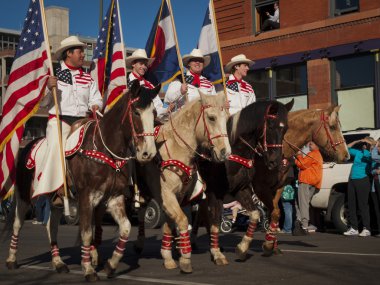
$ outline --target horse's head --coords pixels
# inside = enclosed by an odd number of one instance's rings
[[[196,127],[196,138],[199,144],[212,150],[213,158],[218,161],[223,161],[227,159],[231,152],[231,148],[228,140],[226,124],[228,115],[225,108],[226,98],[223,92],[220,92],[216,95],[205,95],[200,92],[201,112],[197,120]]]
[[[319,119],[317,123],[317,127],[315,131],[312,136],[312,140],[318,145],[322,153],[326,156],[338,162],[346,161],[350,157],[341,129],[339,118],[339,114],[340,106],[330,106],[329,108],[320,111]]]
[[[139,81],[135,80],[130,88],[128,105],[126,115],[127,115],[135,146],[137,159],[141,162],[146,162],[151,160],[155,156],[157,151],[154,139],[154,120],[156,113],[155,108],[152,101],[160,91],[161,85],[156,86],[154,89],[148,89],[144,87],[141,87]]]
[[[261,145],[261,153],[264,159],[264,162],[268,168],[270,170],[274,169],[280,165],[281,165],[283,157],[283,149],[282,145],[283,139],[288,127],[288,121],[287,117],[289,112],[293,106],[294,102],[294,99],[284,105],[277,101],[270,102],[266,109],[264,117],[264,122],[262,132],[262,139],[258,140]]]

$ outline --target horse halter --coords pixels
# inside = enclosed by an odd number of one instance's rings
[[[313,140],[322,128],[322,125],[325,130],[328,140],[332,148],[335,152],[337,151],[336,146],[337,146],[346,142],[345,141],[344,139],[340,141],[334,142],[328,123],[329,121],[329,116],[327,115],[325,115],[324,111],[321,111],[320,117],[320,121],[321,123],[317,130],[316,131],[312,136],[312,138]],[[339,123],[340,123],[338,119],[337,117],[338,124]]]
[[[204,131],[207,136],[209,142],[211,146],[214,146],[213,140],[219,138],[229,137],[228,136],[227,134],[220,134],[213,137],[212,138],[209,130],[207,126],[205,115],[205,109],[213,107],[219,108],[217,106],[207,105],[202,105],[200,114],[196,122],[195,128],[195,130],[201,118],[202,117],[204,125]],[[223,112],[224,107],[220,107]]]
[[[141,98],[139,97],[135,97],[137,98],[131,99],[129,100],[128,105],[126,111],[123,116],[122,119],[121,123],[123,124],[127,116],[129,117],[129,121],[131,126],[132,134],[133,139],[135,144],[137,144],[138,139],[142,137],[151,136],[155,137],[154,136],[154,133],[137,133],[134,126],[132,112],[132,104],[136,102]]]
[[[269,114],[270,107],[273,105],[269,105],[266,110],[266,112],[264,116],[264,120],[263,135],[263,148],[265,152],[269,149],[267,148],[282,148],[283,146],[283,144],[268,144],[267,141],[267,121],[270,119],[275,120],[273,119],[277,119],[278,116]]]

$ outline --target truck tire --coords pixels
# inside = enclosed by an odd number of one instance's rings
[[[344,195],[341,195],[336,201],[334,204],[332,211],[331,218],[334,225],[337,230],[341,233],[347,231],[348,225],[347,217],[348,211],[345,203],[345,199]]]
[[[165,220],[165,216],[163,211],[160,207],[160,206],[156,200],[152,199],[148,204],[146,210],[144,220],[145,228],[149,229],[153,229],[161,227]]]

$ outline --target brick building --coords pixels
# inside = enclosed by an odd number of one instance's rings
[[[326,107],[333,103],[342,104],[341,117],[343,129],[347,130],[359,127],[380,127],[380,64],[379,60],[380,36],[380,0],[323,0],[315,1],[293,0],[279,0],[280,20],[280,28],[258,33],[268,12],[273,15],[274,0],[214,0],[218,28],[224,64],[228,62],[232,56],[242,53],[256,62],[247,78],[252,84],[259,100],[277,99],[286,102],[295,97],[297,109]]]

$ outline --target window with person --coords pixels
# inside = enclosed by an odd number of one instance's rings
[[[331,0],[332,2],[333,9],[332,10],[334,15],[337,16],[344,14],[355,12],[359,10],[359,0]]]
[[[254,0],[255,12],[256,10],[255,17],[255,34],[258,35],[262,32],[270,30],[277,29],[280,27],[280,16],[279,1],[267,0]]]

